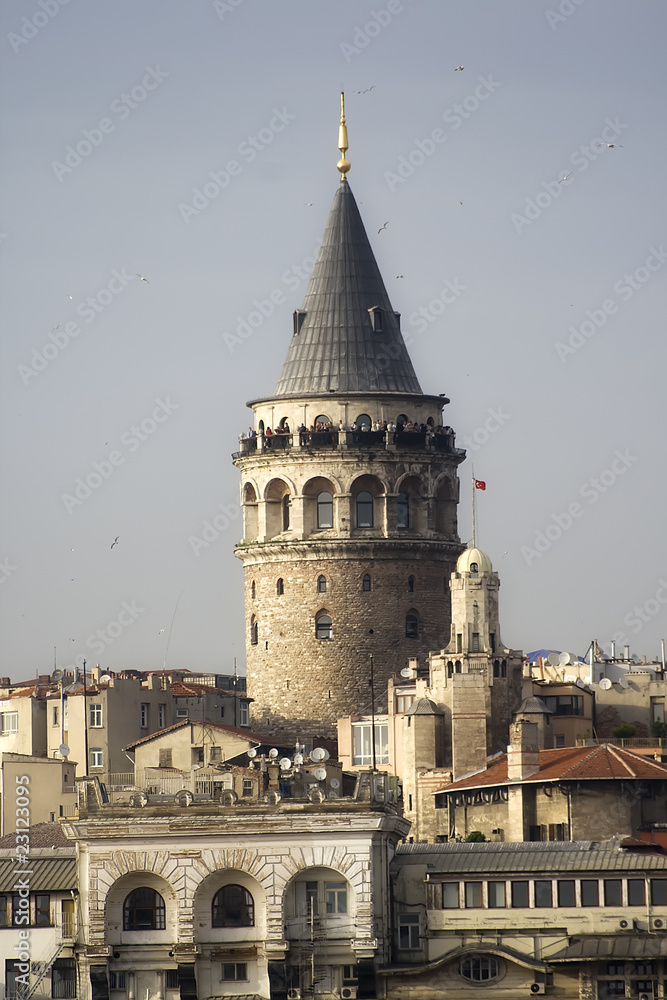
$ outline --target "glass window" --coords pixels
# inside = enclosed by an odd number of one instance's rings
[[[242,701],[239,706],[239,725],[244,726],[249,725],[249,703]]]
[[[91,703],[89,707],[89,722],[91,727],[100,727],[103,725],[102,718],[102,704]]]
[[[634,971],[635,974],[641,976],[653,976],[656,970],[654,962],[649,960],[650,961],[639,961],[635,964]]]
[[[252,796],[253,792],[253,783],[251,779],[243,779],[242,793],[243,797],[248,797]]]
[[[222,963],[222,981],[248,981],[247,968],[247,963]]]
[[[251,616],[250,631],[250,641],[252,645],[258,645],[258,621],[255,615]]]
[[[607,970],[606,974],[609,976],[624,976],[625,972],[625,963],[621,961],[622,962],[611,962],[607,963]]]
[[[601,996],[611,997],[618,996],[625,997],[625,982],[622,978],[621,980],[614,980],[602,981],[598,984],[603,988],[600,991]]]
[[[415,587],[415,577],[412,575],[408,577],[407,585],[407,589],[409,593],[414,593]]]
[[[420,921],[419,914],[398,914],[398,928],[399,948],[412,950],[420,948]]]
[[[51,924],[50,903],[50,896],[47,894],[36,894],[35,899],[35,924],[38,926],[47,926]]]
[[[317,528],[333,528],[333,497],[331,493],[327,491],[319,492],[317,499]]]
[[[397,519],[397,526],[400,528],[409,528],[409,495],[403,492],[400,492],[397,497],[396,505]]]
[[[103,767],[103,749],[94,747],[90,749],[90,764],[91,768],[99,768]]]
[[[356,498],[356,523],[358,528],[373,528],[373,497],[368,491],[361,491]]]
[[[604,879],[604,906],[620,906],[622,903],[622,881],[619,879]]]
[[[472,982],[485,982],[497,977],[498,973],[498,963],[496,959],[492,957],[480,955],[474,955],[461,960],[459,969],[462,977]]]
[[[18,732],[18,711],[14,712],[6,712],[0,713],[0,731],[2,734],[9,733]]]
[[[581,903],[583,907],[592,906],[599,906],[599,885],[597,880],[581,880]]]
[[[316,618],[315,629],[316,638],[320,640],[332,639],[332,618],[328,615],[324,613],[320,613]]]
[[[405,621],[405,634],[407,638],[415,639],[419,637],[419,621],[418,616],[414,613],[407,613]]]
[[[446,882],[442,884],[443,894],[443,908],[459,908],[459,882]]]
[[[3,894],[0,897],[0,927],[6,927],[11,925],[11,907],[9,895]]]
[[[502,908],[506,906],[506,887],[504,882],[488,882],[488,904],[490,908]]]
[[[651,879],[651,901],[652,905],[667,905],[667,879]]]
[[[140,724],[141,728],[148,728],[149,724],[149,717],[150,707],[149,703],[141,703],[140,708]]]
[[[353,731],[353,766],[373,766],[373,754],[371,742],[372,723],[368,723],[354,723],[352,727]],[[375,722],[375,764],[385,764],[389,763],[388,738],[388,724]]]
[[[528,907],[529,903],[529,883],[526,881],[513,881],[511,884],[511,889],[512,907],[518,908],[521,907]]]
[[[356,418],[355,425],[358,430],[363,430],[370,431],[372,424],[370,416],[366,414],[361,414]]]
[[[254,904],[253,897],[244,887],[234,884],[230,884],[219,890],[214,897],[212,905],[212,927],[245,927],[254,926]]]
[[[631,992],[632,996],[638,996],[641,994],[647,994],[652,998],[654,994],[654,981],[650,979],[643,979],[641,980],[631,980]]]
[[[18,991],[17,976],[20,975],[15,958],[5,960],[5,996],[6,1000],[16,1000]]]
[[[543,880],[536,880],[534,884],[535,888],[535,906],[540,908],[551,907],[552,905],[552,885],[551,881]]]
[[[369,574],[364,574],[362,581],[362,590],[365,592],[371,592],[371,578]]]
[[[160,729],[165,728],[166,724],[166,704],[158,704],[158,728]]]
[[[473,882],[465,882],[465,904],[466,908],[477,908],[482,906],[482,883],[477,881]]]
[[[165,989],[179,989],[180,984],[179,982],[178,969],[167,969],[165,972]]]
[[[326,578],[322,575],[318,576],[317,586],[318,592],[323,593],[327,592],[327,583]]]
[[[142,887],[136,889],[126,897],[123,908],[123,929],[127,931],[144,930],[165,930],[165,902],[159,893],[147,887]]]
[[[576,906],[575,884],[574,880],[559,880],[557,884],[558,902],[558,907],[572,907]]]
[[[59,726],[59,707],[60,706],[56,705],[52,707],[52,726]]]
[[[343,914],[347,913],[347,882],[325,882],[325,902],[327,914]]]
[[[126,990],[126,971],[109,971],[109,986],[110,990],[117,990],[122,991]]]
[[[628,889],[628,905],[633,906],[644,906],[646,901],[645,886],[645,879],[628,879],[627,887]]]
[[[68,998],[75,998],[77,994],[76,969],[76,960],[73,958],[65,958],[63,959],[57,959],[53,964],[51,971],[51,977],[52,987],[51,996],[60,1000],[68,1000]]]

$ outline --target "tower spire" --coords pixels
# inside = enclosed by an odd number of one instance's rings
[[[345,154],[349,148],[344,105],[344,93],[341,91],[341,113],[339,131],[338,147],[341,154],[341,158],[337,164],[337,168],[341,174],[341,182],[346,180],[345,174],[349,171],[351,165]]]

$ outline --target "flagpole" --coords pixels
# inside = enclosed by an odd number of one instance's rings
[[[472,547],[475,548],[476,546],[476,533],[475,510],[475,486],[474,467],[472,467]]]

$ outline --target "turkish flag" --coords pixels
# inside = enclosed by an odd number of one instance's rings
[[[486,490],[486,483],[485,481],[477,480],[477,478],[474,482],[475,489],[482,490],[482,491]]]

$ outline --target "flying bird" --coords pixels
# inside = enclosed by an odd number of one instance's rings
[[[455,68],[455,71],[462,71],[464,70],[464,66],[462,65],[460,65]]]
[[[306,207],[312,207],[313,205],[313,203],[304,203]]]
[[[114,546],[118,544],[119,540],[119,536],[117,536],[111,545],[110,549],[111,548],[112,550]]]
[[[138,273],[136,273],[136,276],[140,278],[140,280],[147,282],[145,283],[150,283],[147,278],[142,275]]]
[[[159,635],[165,632],[165,628],[161,628],[163,629],[160,629],[158,635]]]
[[[402,275],[398,275],[397,274],[396,279],[402,279],[405,277]]]
[[[607,148],[623,148],[625,147],[619,144],[610,144],[608,143],[606,144]]]
[[[572,172],[568,172],[565,176],[560,179],[559,179],[558,183],[562,183],[566,181],[572,174]]]
[[[376,85],[372,85],[372,86],[364,90],[360,90],[356,91],[356,94],[363,94],[372,91],[372,89],[375,89]]]
[[[389,223],[390,222],[385,222],[385,224],[378,230],[378,234],[385,230]]]

